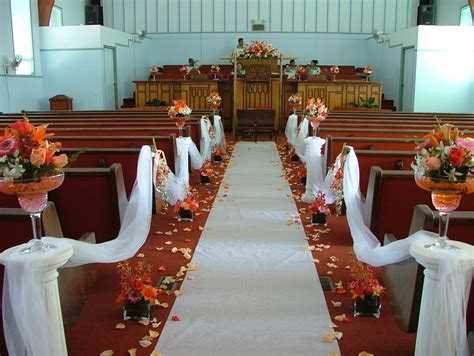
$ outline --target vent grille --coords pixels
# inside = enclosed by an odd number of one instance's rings
[[[264,32],[265,30],[265,21],[263,20],[252,20],[251,25],[251,31],[254,32]]]

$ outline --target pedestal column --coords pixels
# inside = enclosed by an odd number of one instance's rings
[[[315,192],[323,189],[324,175],[323,162],[323,158],[321,154],[321,149],[326,140],[313,136],[305,139],[305,156],[307,172],[307,176],[305,192],[300,199],[305,203],[312,203],[315,199]]]

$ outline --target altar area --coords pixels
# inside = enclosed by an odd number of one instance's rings
[[[197,110],[209,109],[205,98],[213,91],[218,91],[222,98],[222,103],[220,115],[227,130],[235,131],[239,121],[236,111],[244,109],[270,109],[275,111],[274,124],[276,129],[281,130],[285,127],[286,119],[290,113],[288,99],[290,95],[296,94],[302,97],[304,106],[307,100],[312,97],[318,97],[324,100],[329,110],[342,106],[349,106],[373,97],[376,105],[380,108],[382,99],[382,83],[369,82],[369,75],[364,74],[361,68],[353,66],[337,66],[338,70],[337,74],[331,72],[332,65],[326,65],[320,66],[321,74],[312,76],[303,72],[294,79],[289,79],[284,70],[284,63],[297,57],[284,56],[280,54],[269,58],[256,58],[238,57],[235,53],[235,57],[220,57],[219,60],[227,60],[234,64],[219,65],[219,70],[215,72],[215,66],[208,64],[200,66],[198,71],[183,73],[183,67],[178,65],[164,65],[162,72],[147,81],[135,81],[135,93],[136,107],[143,107],[155,99],[169,103],[173,100],[185,99],[192,109]],[[238,64],[242,66],[243,70],[237,68]]]

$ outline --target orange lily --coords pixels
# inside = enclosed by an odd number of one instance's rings
[[[43,141],[49,137],[54,136],[54,133],[46,133],[47,127],[47,125],[42,125],[37,127],[33,130],[32,137],[33,141],[39,142],[38,143],[43,146],[44,144],[45,146],[45,141]]]

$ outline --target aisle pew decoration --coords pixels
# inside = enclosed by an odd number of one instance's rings
[[[173,106],[168,107],[168,116],[170,116],[175,123],[179,130],[179,136],[182,136],[181,132],[187,120],[191,117],[192,109],[188,107],[184,99],[177,100],[173,100]]]
[[[140,260],[134,266],[128,261],[117,263],[117,272],[120,282],[120,293],[116,301],[124,304],[123,311],[123,320],[151,320],[152,306],[156,304],[156,298],[158,294],[158,289],[153,286],[151,280],[151,276],[152,264],[147,264],[144,260]]]
[[[224,152],[221,148],[220,146],[216,146],[216,147],[213,152],[212,156],[213,158],[213,162],[222,162],[224,154]]]
[[[341,216],[345,215],[345,207],[343,189],[343,179],[344,177],[343,168],[338,168],[334,173],[330,188],[333,189],[335,196],[335,205],[336,215]]]
[[[293,114],[296,114],[296,110],[301,107],[302,101],[302,97],[295,93],[291,95],[290,95],[289,99],[288,97],[289,107],[293,110]]]
[[[326,203],[325,195],[322,191],[318,191],[318,192],[314,201],[309,207],[310,212],[312,213],[311,222],[312,225],[318,225],[327,226],[327,216],[330,215],[330,210]]]
[[[212,181],[210,180],[212,173],[212,171],[207,165],[203,165],[200,170],[200,183],[203,184],[208,184]]]
[[[219,108],[222,102],[222,99],[220,95],[217,91],[212,91],[209,96],[206,97],[206,101],[209,105],[212,110],[214,111],[214,116],[215,114],[215,113]]]
[[[178,201],[174,208],[174,212],[178,214],[177,221],[193,221],[195,211],[199,208],[199,202],[197,196],[197,190],[188,191],[187,195],[183,201]]]
[[[304,114],[309,121],[313,129],[313,136],[317,136],[317,133],[320,123],[326,120],[327,116],[327,109],[323,100],[319,98],[315,99],[313,98],[308,99],[306,108],[304,110]]]
[[[359,261],[352,255],[350,266],[350,269],[352,280],[348,285],[348,289],[352,295],[353,305],[353,313],[354,317],[373,317],[380,318],[381,298],[386,292],[386,288],[381,285],[376,277],[372,267],[364,263]]]
[[[278,51],[276,47],[270,44],[265,41],[252,41],[244,47],[244,52],[242,56],[248,59],[273,59],[278,57]]]

